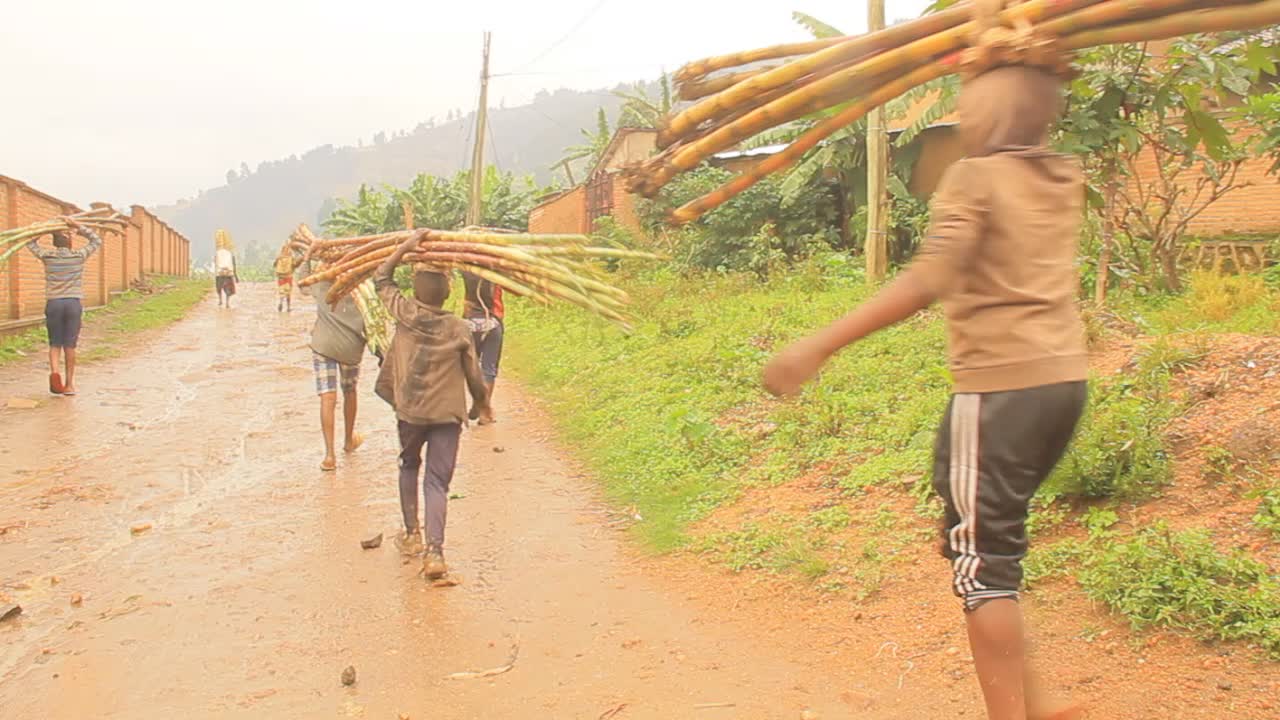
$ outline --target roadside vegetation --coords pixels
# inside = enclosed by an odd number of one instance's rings
[[[144,294],[131,290],[116,298],[107,307],[85,313],[84,333],[101,333],[79,357],[83,363],[115,356],[119,351],[119,346],[134,334],[168,325],[179,320],[212,289],[209,278],[154,278],[160,289],[152,294]],[[0,339],[0,366],[17,361],[43,350],[46,344],[46,332],[42,325]]]

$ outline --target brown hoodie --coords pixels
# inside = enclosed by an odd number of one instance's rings
[[[380,270],[375,280],[379,295],[396,322],[396,330],[375,385],[375,393],[393,407],[398,420],[415,425],[465,424],[467,419],[467,396],[468,390],[475,404],[483,403],[488,395],[477,361],[470,330],[466,322],[441,308],[427,305],[402,295],[391,274]]]
[[[1083,176],[1075,161],[1045,148],[1050,127],[1062,110],[1061,82],[1045,72],[1023,67],[1002,67],[971,79],[962,90],[959,103],[960,131],[968,157],[947,169],[933,201],[932,220],[928,237],[906,274],[921,284],[943,307],[947,320],[951,369],[956,393],[1000,392],[1088,378],[1088,364],[1083,325],[1076,302],[1078,283],[1075,259],[1084,206]]]

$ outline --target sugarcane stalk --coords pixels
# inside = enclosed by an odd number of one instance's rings
[[[769,65],[748,70],[744,70],[699,80],[681,85],[677,92],[681,99],[687,101],[696,101],[717,94],[751,78],[776,69],[782,65]]]
[[[955,71],[959,62],[959,55],[953,55],[940,62],[922,67],[858,100],[844,111],[813,128],[782,152],[770,157],[717,190],[682,206],[672,213],[672,221],[679,223],[688,222],[719,206],[769,175],[791,167],[819,143],[842,128],[857,121],[872,109],[921,85]],[[1122,26],[1086,29],[1062,39],[1062,48],[1070,50],[1104,44],[1148,41],[1183,35],[1189,32],[1239,30],[1280,22],[1280,0],[1270,0],[1241,6],[1238,0],[1206,0],[1217,6],[1213,9],[1201,9],[1130,23]],[[1080,28],[1093,28],[1138,14],[1151,16],[1170,9],[1201,4],[1198,0],[1114,0],[1051,20],[1038,27],[1040,31],[1054,35]]]
[[[849,40],[855,36],[843,36],[774,46],[713,57],[688,63],[677,71],[673,76],[677,87],[694,82],[714,72],[759,62],[811,54]]]
[[[1234,4],[1228,7],[1221,7],[1191,10],[1152,19],[1103,28],[1096,28],[1075,33],[1063,39],[1063,48],[1071,50],[1104,45],[1163,40],[1190,34],[1247,30],[1280,24],[1280,0],[1261,0],[1248,4]]]
[[[1046,21],[1035,28],[1038,34],[1042,34],[1047,37],[1060,38],[1092,28],[1096,28],[1122,21],[1155,16],[1189,6],[1222,5],[1238,3],[1242,0],[1111,0],[1101,4]]]
[[[972,25],[970,9],[967,2],[936,13],[842,42],[748,79],[722,93],[698,103],[674,116],[659,135],[658,147],[666,147],[663,143],[690,133],[702,123],[726,112],[759,95],[796,82],[807,76],[836,64],[899,49],[959,27]],[[896,67],[895,63],[882,67],[886,69]],[[880,70],[870,70],[867,74],[874,74]],[[930,52],[930,58],[938,52]]]
[[[508,250],[500,247],[441,243],[442,247],[430,247],[427,252],[421,253],[429,259],[438,255],[444,257],[465,256],[470,263],[492,258],[496,267],[503,267],[516,270],[526,270],[555,279],[566,284],[577,284],[591,291],[625,300],[627,295],[621,290],[574,272],[570,267],[559,263],[531,262],[540,259],[523,253],[501,253],[496,251]]]
[[[663,185],[678,173],[692,169],[713,154],[730,148],[764,130],[839,104],[847,99],[838,94],[841,84],[851,79],[893,72],[897,68],[918,66],[932,58],[945,55],[965,47],[969,35],[978,25],[973,22],[968,22],[869,57],[853,67],[819,80],[756,110],[734,123],[720,128],[668,158],[660,158],[658,178]],[[1001,13],[1001,19],[1009,24],[1041,21],[1096,4],[1102,0],[1028,0]]]
[[[852,67],[861,61],[856,59],[822,68],[796,82],[762,93],[753,95],[748,99],[735,105],[711,109],[707,118],[697,126],[676,128],[669,126],[660,128],[656,141],[657,148],[670,150],[680,143],[688,144],[698,137],[704,137],[719,126],[731,124],[754,110],[785,97],[814,82]],[[850,98],[874,86],[880,78],[868,76],[848,79],[828,93],[834,98]]]
[[[517,273],[528,278],[537,278],[540,283],[549,282],[583,297],[589,297],[592,292],[599,295],[598,304],[620,308],[628,299],[624,292],[588,278],[576,277],[565,268],[546,263],[542,264],[528,265],[513,259],[490,256],[469,252],[433,252],[408,253],[402,262],[409,263],[422,263],[433,266],[449,266],[461,263],[477,267],[485,267],[492,271],[496,269]],[[328,301],[335,302],[371,276],[384,261],[375,259],[353,267],[340,274],[327,296]]]
[[[753,168],[736,176],[732,181],[712,192],[688,203],[672,213],[672,221],[681,224],[691,221],[728,201],[769,175],[790,167],[821,142],[835,133],[860,119],[877,107],[926,83],[956,71],[960,58],[958,52],[939,62],[919,68],[904,76],[879,88],[871,94],[853,103],[847,108],[810,129],[781,152],[767,158]]]

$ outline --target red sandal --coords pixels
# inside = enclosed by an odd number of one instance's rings
[[[51,394],[63,394],[66,389],[58,372],[52,372],[49,376],[49,390]]]

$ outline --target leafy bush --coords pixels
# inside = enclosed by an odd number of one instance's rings
[[[1096,391],[1071,447],[1041,491],[1049,498],[1063,495],[1090,498],[1142,496],[1167,483],[1171,472],[1169,456],[1163,436],[1164,427],[1172,417],[1175,409],[1172,403],[1131,393],[1122,388],[1104,386]]]
[[[1280,658],[1280,585],[1265,566],[1241,552],[1224,553],[1212,543],[1206,531],[1172,532],[1161,526],[1141,532],[1129,540],[1106,546],[1087,556],[1078,578],[1089,595],[1127,617],[1135,627],[1160,626],[1189,631],[1205,639],[1239,640],[1255,643]]]
[[[750,271],[763,278],[777,263],[805,258],[816,249],[830,248],[838,239],[838,218],[834,194],[819,187],[789,202],[784,198],[778,178],[767,178],[697,221],[670,233],[672,259],[684,269],[727,271]],[[719,187],[733,177],[732,172],[711,166],[704,166],[696,170],[680,175],[665,188],[658,199],[641,203],[639,210],[642,220],[655,235],[666,232],[665,219],[672,210]]]
[[[1260,528],[1271,533],[1276,539],[1280,541],[1280,485],[1265,490],[1258,493],[1259,505],[1257,512],[1253,518],[1253,522]]]

